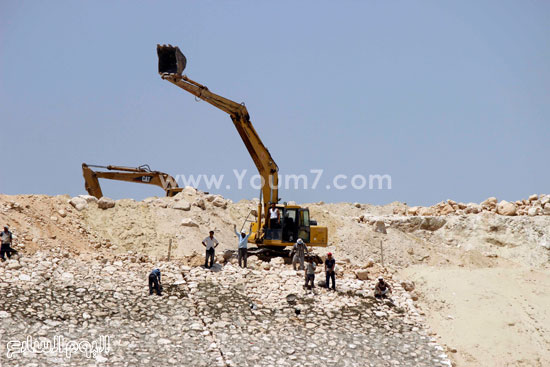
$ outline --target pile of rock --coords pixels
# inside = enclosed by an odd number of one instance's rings
[[[305,366],[363,365],[365,360],[377,365],[451,366],[448,357],[429,334],[407,291],[415,289],[412,283],[393,281],[390,273],[385,276],[393,285],[393,303],[377,301],[371,296],[374,283],[362,269],[355,269],[351,262],[342,261],[337,280],[337,292],[317,288],[314,293],[303,289],[303,272],[295,271],[279,257],[268,263],[251,257],[252,269],[242,269],[228,262],[223,266],[218,264],[210,270],[188,265],[199,260],[197,255],[185,261],[158,262],[136,261],[138,254],[132,253],[114,258],[89,259],[84,257],[73,257],[65,251],[41,251],[32,255],[0,265],[0,291],[4,295],[0,304],[0,333],[8,340],[26,341],[29,333],[42,340],[52,340],[61,334],[68,340],[93,342],[99,335],[110,337],[110,350],[87,361],[85,353],[75,353],[70,359],[54,354],[27,353],[14,355],[13,362],[19,365],[60,365],[75,366],[101,363],[105,365],[144,364],[208,366]],[[148,296],[147,273],[159,266],[163,275],[164,293],[162,297]],[[375,274],[379,269],[370,261],[364,266]],[[295,295],[291,304],[287,295]],[[151,329],[151,323],[163,326]]]
[[[439,203],[430,207],[415,206],[411,207],[398,207],[394,208],[393,213],[397,215],[420,216],[436,216],[453,215],[476,214],[484,212],[497,214],[506,216],[525,215],[531,216],[546,215],[550,215],[550,195],[542,194],[541,195],[533,194],[527,199],[520,200],[513,202],[509,202],[505,200],[498,201],[496,197],[491,197],[479,204],[475,203],[463,203],[454,201],[450,199]]]

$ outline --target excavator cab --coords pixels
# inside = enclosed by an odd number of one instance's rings
[[[281,222],[273,228],[265,228],[265,240],[277,241],[281,241],[284,243],[294,243],[300,237],[304,242],[309,243],[310,241],[310,227],[311,223],[309,217],[309,209],[296,206],[288,206],[278,205],[277,207],[281,214]]]

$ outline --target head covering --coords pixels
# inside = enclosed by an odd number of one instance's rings
[[[379,276],[378,279],[379,281],[383,281],[384,280],[382,276]]]
[[[303,244],[304,243],[302,239],[300,238],[298,238],[297,243],[299,244]]]
[[[332,256],[332,253],[330,252],[326,255],[328,256]]]

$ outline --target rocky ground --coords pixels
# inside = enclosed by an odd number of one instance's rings
[[[0,266],[0,291],[3,296],[0,308],[3,366],[49,366],[53,365],[84,366],[99,364],[109,366],[161,365],[224,366],[450,366],[450,361],[439,345],[430,337],[409,296],[399,283],[394,282],[393,303],[377,301],[371,296],[374,282],[353,277],[339,278],[336,293],[320,287],[312,291],[303,289],[303,272],[295,271],[279,257],[267,263],[251,258],[250,269],[237,268],[230,261],[223,265],[217,264],[212,270],[184,265],[179,261],[156,263],[135,261],[130,255],[110,261],[71,256],[68,252],[51,250],[9,261]],[[38,342],[53,341],[57,336],[69,341],[95,341],[102,336],[109,337],[109,351],[87,357],[83,352],[75,352],[69,357],[59,353],[16,352],[22,348],[8,341],[24,341],[30,335]],[[160,265],[164,278],[164,293],[161,297],[148,295],[146,276],[155,265]],[[288,304],[287,297],[290,293],[297,296],[296,304]]]
[[[0,196],[0,222],[11,226],[22,261],[0,264],[2,301],[0,308],[3,365],[64,364],[52,356],[38,355],[5,361],[6,338],[37,335],[50,337],[59,333],[77,340],[107,334],[112,336],[113,353],[102,364],[135,365],[138,360],[146,364],[153,361],[157,350],[165,365],[186,363],[232,365],[334,365],[330,359],[338,357],[342,365],[432,365],[445,364],[444,352],[456,366],[545,366],[550,364],[550,314],[548,310],[550,247],[550,195],[532,195],[522,200],[506,201],[490,198],[479,204],[448,200],[430,207],[411,207],[401,202],[380,206],[357,203],[306,203],[317,222],[329,228],[329,247],[315,249],[322,258],[329,250],[335,255],[338,265],[339,293],[306,294],[301,288],[302,276],[294,273],[288,265],[253,260],[251,271],[239,271],[226,251],[237,247],[232,224],[242,225],[244,219],[258,207],[255,200],[234,201],[188,188],[174,198],[150,198],[140,201],[102,198],[34,195]],[[212,228],[221,244],[216,259],[225,266],[210,273],[199,267],[203,261],[202,240]],[[395,308],[372,301],[372,281],[381,273],[395,286]],[[165,297],[146,297],[145,274],[159,265],[167,276]],[[288,293],[298,293],[299,317],[285,300]],[[98,362],[72,356],[71,363],[84,365]]]

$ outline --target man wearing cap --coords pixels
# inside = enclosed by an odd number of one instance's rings
[[[299,270],[303,270],[305,269],[304,265],[305,255],[306,251],[309,255],[309,252],[306,245],[301,238],[298,238],[298,239],[291,252],[292,261],[293,269],[296,270],[296,265],[299,261],[300,265]]]
[[[248,239],[251,233],[251,227],[249,230],[248,234],[245,234],[244,231],[240,233],[236,231],[236,225],[234,225],[234,229],[235,233],[239,239],[238,250],[238,262],[240,267],[243,267],[242,264],[243,260],[244,262],[244,268],[248,267],[247,266],[247,247]]]
[[[5,261],[5,255],[6,253],[8,258],[11,258],[11,254],[17,252],[11,248],[12,240],[12,233],[9,231],[8,226],[4,226],[4,228],[3,232],[0,232],[1,243],[0,252],[0,257],[2,261]]]
[[[388,293],[391,293],[391,289],[390,285],[386,282],[384,281],[383,277],[378,277],[378,282],[375,287],[375,297],[379,299],[386,298],[388,297]]]
[[[153,295],[153,290],[155,290],[157,295],[161,297],[161,291],[162,287],[161,280],[161,273],[159,269],[157,268],[152,271],[149,275],[149,295]]]
[[[332,278],[332,290],[335,290],[335,260],[332,255],[333,254],[329,252],[325,261],[326,284],[326,288],[329,289],[329,282]]]
[[[214,231],[210,231],[208,236],[202,241],[203,247],[204,245],[206,249],[205,268],[210,268],[214,265],[215,249],[218,246],[219,242],[215,239],[214,235]],[[209,261],[210,258],[210,265],[208,265]]]

